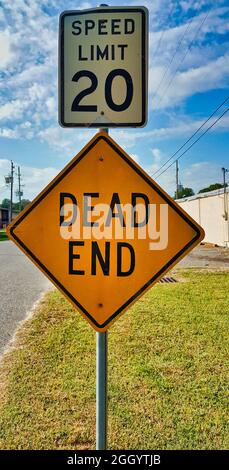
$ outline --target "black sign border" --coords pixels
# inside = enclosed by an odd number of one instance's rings
[[[74,128],[88,128],[114,127],[112,128],[121,127],[144,127],[147,123],[147,94],[148,89],[147,84],[148,80],[147,79],[146,72],[148,60],[148,48],[146,42],[147,41],[146,32],[148,30],[146,8],[138,7],[140,8],[112,8],[108,7],[108,8],[100,8],[87,10],[77,11],[72,10],[63,12],[60,16],[59,29],[59,62],[58,99],[59,103],[58,110],[58,118],[60,126]],[[72,16],[95,13],[107,13],[109,8],[110,13],[117,12],[119,13],[126,12],[130,13],[135,12],[141,13],[142,17],[142,120],[137,123],[115,123],[111,122],[86,124],[66,123],[64,119],[64,20],[66,16]]]
[[[71,164],[64,170],[60,174],[47,188],[25,212],[18,218],[10,229],[10,233],[13,238],[23,249],[47,275],[73,303],[77,307],[81,310],[96,327],[102,329],[108,325],[111,322],[151,285],[159,277],[183,254],[201,237],[201,233],[199,229],[179,208],[167,195],[163,193],[145,173],[142,173],[140,168],[138,167],[130,160],[126,156],[117,146],[104,135],[98,135],[82,153],[79,158],[73,160]],[[107,319],[103,324],[99,324],[90,314],[54,276],[14,233],[14,230],[26,217],[53,189],[88,153],[97,143],[101,139],[105,141],[137,174],[145,180],[147,184],[163,198],[167,203],[171,207],[189,224],[196,233],[195,237],[187,244],[147,282],[132,296]]]

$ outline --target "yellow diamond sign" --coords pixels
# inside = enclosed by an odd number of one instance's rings
[[[130,158],[106,133],[99,132],[80,152],[13,222],[8,228],[8,235],[67,298],[97,331],[106,331],[114,321],[183,257],[203,239],[204,231],[181,207]]]

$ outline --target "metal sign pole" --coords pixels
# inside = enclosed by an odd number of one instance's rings
[[[96,450],[106,450],[107,444],[107,332],[96,332]]]
[[[107,342],[108,336],[107,332],[96,332],[96,450],[106,450],[107,446]],[[99,130],[108,133],[108,128],[102,128]]]

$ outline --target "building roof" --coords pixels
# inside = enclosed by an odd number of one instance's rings
[[[194,196],[186,197],[178,199],[175,200],[178,202],[182,202],[186,201],[195,200],[197,199],[209,197],[222,195],[224,194],[224,190],[225,189],[221,188],[219,189],[218,189],[211,191],[208,192],[195,194]],[[226,188],[226,193],[229,193],[229,187]]]

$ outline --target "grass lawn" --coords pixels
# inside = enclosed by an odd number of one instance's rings
[[[8,240],[8,237],[5,230],[0,230],[0,242],[6,240]]]
[[[109,416],[108,449],[227,449],[229,444],[227,397],[228,385],[228,352],[229,273],[196,271],[181,271],[183,281],[176,284],[158,284],[130,309],[109,331]],[[6,355],[1,366],[0,449],[95,449],[95,332],[58,292],[54,291],[47,294],[33,318],[25,323],[17,337],[17,348]]]

